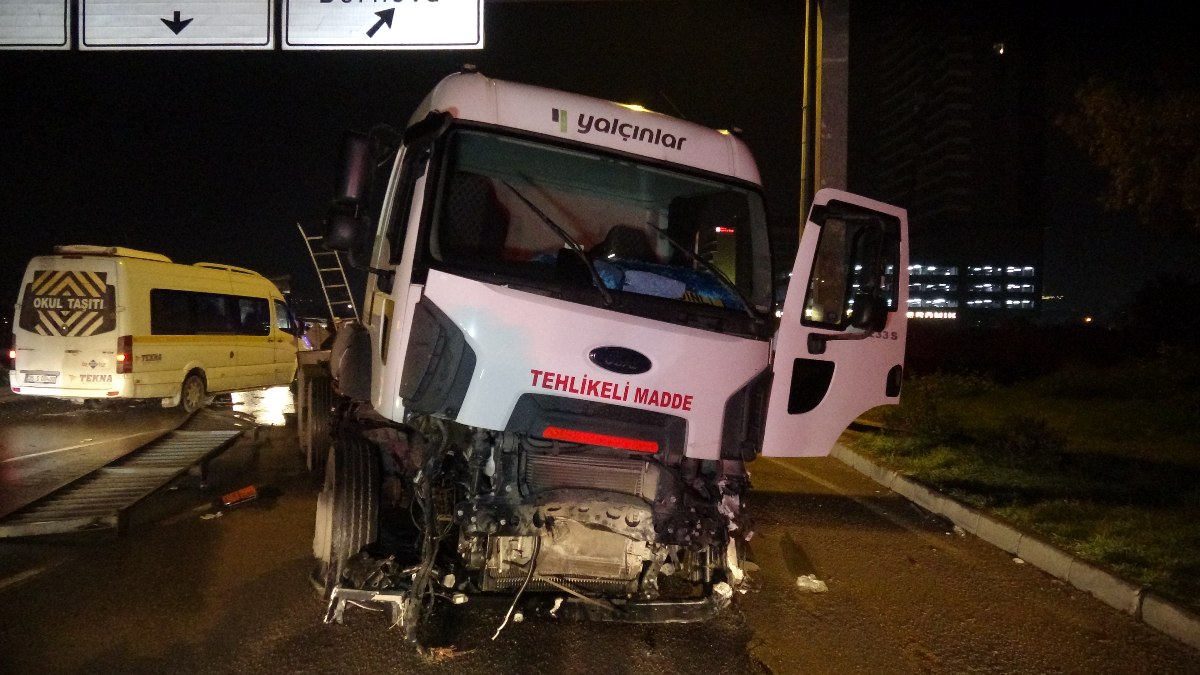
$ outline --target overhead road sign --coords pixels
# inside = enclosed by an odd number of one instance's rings
[[[283,15],[281,45],[283,49],[483,49],[483,0],[283,0]]]
[[[201,49],[274,49],[274,0],[78,0],[79,49],[151,49],[174,50]]]
[[[69,10],[69,0],[23,0],[19,2],[0,1],[0,49],[70,49]]]

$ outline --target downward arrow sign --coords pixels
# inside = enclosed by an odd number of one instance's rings
[[[395,9],[388,9],[374,13],[380,18],[366,33],[368,37],[373,37],[376,32],[384,25],[391,28]]]
[[[173,21],[164,18],[160,19],[173,33],[177,35],[190,24],[193,19],[180,20],[180,11],[174,11]]]

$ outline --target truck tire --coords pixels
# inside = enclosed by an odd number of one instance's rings
[[[306,364],[298,381],[300,386],[296,397],[299,402],[297,420],[300,449],[305,458],[306,467],[311,474],[319,476],[324,469],[329,448],[332,441],[330,434],[330,413],[332,397],[328,372],[323,368]]]
[[[207,393],[204,380],[200,375],[193,373],[186,376],[181,386],[179,408],[186,413],[190,414],[204,407],[207,402]]]
[[[307,433],[309,443],[306,454],[306,466],[312,474],[319,474],[325,466],[332,441],[330,433],[330,422],[331,394],[329,377],[326,375],[313,381],[307,392],[306,401],[309,412],[306,418]]]
[[[318,497],[313,547],[316,564],[314,583],[327,595],[340,581],[346,562],[364,548],[377,541],[380,491],[380,471],[378,453],[374,446],[361,439],[352,439],[334,444],[327,455],[323,488]]]

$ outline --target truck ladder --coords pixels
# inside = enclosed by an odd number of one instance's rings
[[[304,241],[316,270],[327,305],[331,321],[336,322],[342,319],[359,319],[359,315],[350,290],[339,253],[325,248],[322,235],[310,235],[299,221],[297,226]]]

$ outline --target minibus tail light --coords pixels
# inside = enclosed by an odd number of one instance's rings
[[[132,336],[127,335],[118,337],[117,353],[115,357],[117,374],[125,374],[133,372],[133,365],[132,350],[133,340]]]

